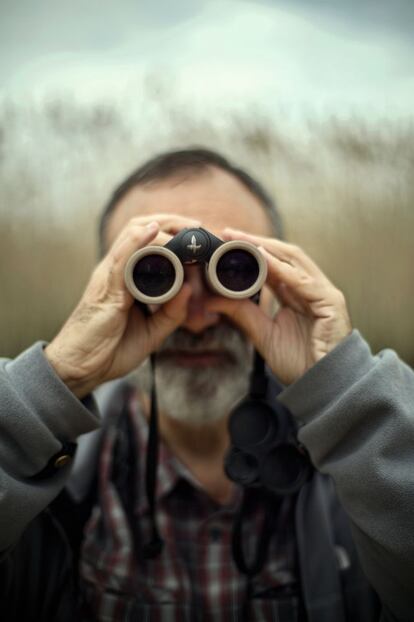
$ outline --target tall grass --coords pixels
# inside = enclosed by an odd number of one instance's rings
[[[255,112],[243,115],[226,115],[210,121],[186,109],[153,101],[145,119],[128,122],[122,112],[111,106],[81,107],[72,103],[57,101],[48,104],[21,107],[5,103],[0,108],[0,355],[13,356],[35,340],[52,338],[80,296],[96,258],[95,228],[99,211],[113,186],[144,159],[166,148],[198,144],[216,148],[251,170],[274,194],[284,217],[288,238],[303,246],[347,295],[354,325],[360,329],[375,349],[391,347],[410,363],[414,364],[414,242],[414,126],[409,122],[389,122],[375,125],[359,117],[345,123],[334,119],[323,122],[310,120],[301,133],[287,130],[283,123],[275,123]]]

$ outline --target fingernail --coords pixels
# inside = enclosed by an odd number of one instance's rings
[[[159,227],[159,223],[156,221],[154,221],[146,225],[146,228],[149,230],[154,230]]]

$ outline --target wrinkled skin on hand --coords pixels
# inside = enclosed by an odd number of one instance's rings
[[[250,235],[233,229],[226,229],[223,234],[223,238],[228,240],[241,239],[251,242],[259,247],[268,262],[268,272],[267,283],[281,305],[275,316],[270,316],[261,308],[249,300],[233,300],[217,297],[208,301],[208,310],[225,314],[247,334],[276,376],[286,385],[294,382],[349,334],[352,329],[350,320],[343,294],[333,285],[314,262],[298,247],[276,239]]]
[[[199,226],[199,221],[175,216],[162,214],[132,218],[116,239],[108,253],[95,269],[79,303],[59,333],[45,349],[45,355],[57,373],[77,397],[83,397],[103,382],[125,375],[138,366],[150,353],[158,348],[162,341],[182,323],[186,316],[186,309],[191,290],[185,283],[178,295],[172,300],[158,308],[155,313],[147,317],[137,305],[124,284],[124,271],[126,263],[134,251],[150,243],[163,244],[181,228]]]

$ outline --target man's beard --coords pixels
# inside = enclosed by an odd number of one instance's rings
[[[206,329],[202,334],[197,335],[181,328],[167,338],[157,353],[155,372],[157,400],[160,411],[170,417],[179,421],[195,425],[200,425],[213,422],[227,416],[235,405],[239,401],[248,393],[250,376],[253,362],[253,347],[239,330],[229,324],[223,323]],[[174,360],[173,352],[205,353],[209,351],[223,353],[219,365],[214,365],[187,367],[178,365]],[[150,394],[151,388],[151,370],[148,359],[131,375],[140,391]]]

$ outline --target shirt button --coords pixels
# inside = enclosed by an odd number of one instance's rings
[[[56,459],[54,463],[54,468],[59,469],[63,467],[69,463],[73,457],[68,454],[63,454]]]
[[[217,542],[221,539],[222,533],[220,528],[218,527],[211,527],[210,530],[209,535],[210,533],[210,538],[213,542]]]

